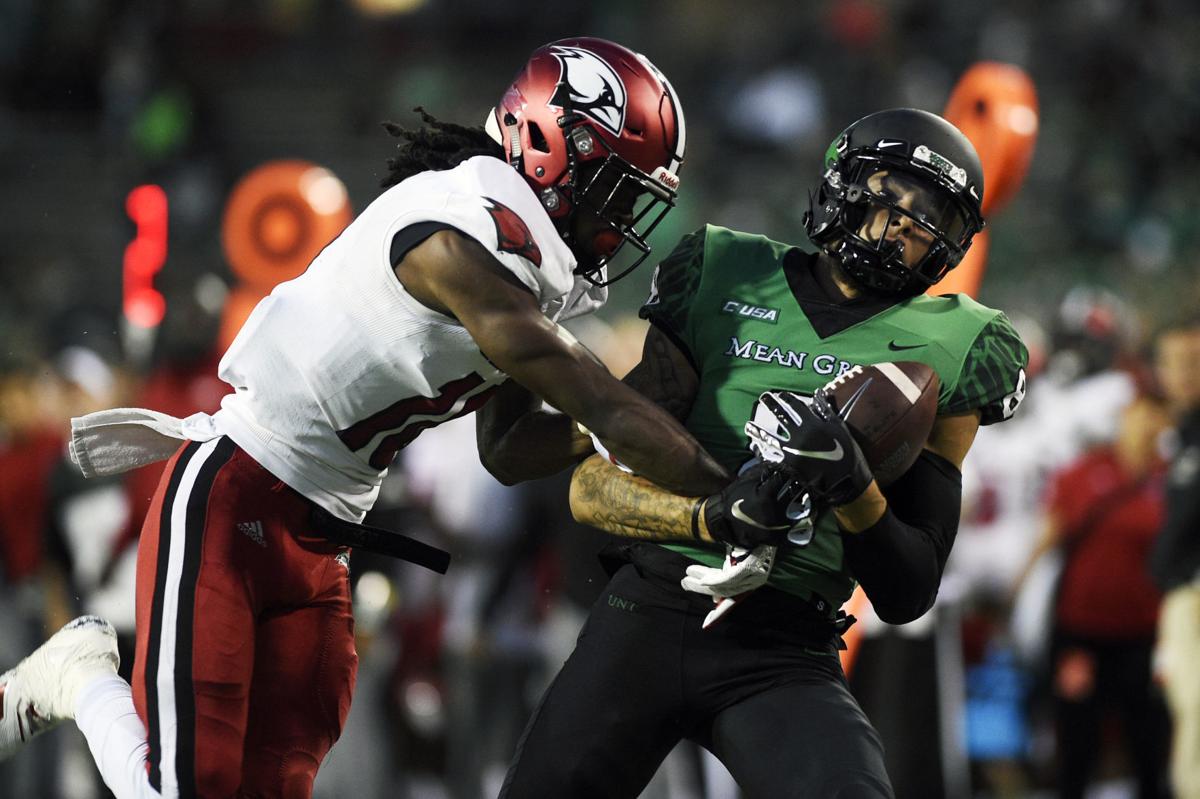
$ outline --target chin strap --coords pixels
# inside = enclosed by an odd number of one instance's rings
[[[484,122],[484,130],[490,138],[504,149],[507,162],[520,174],[524,175],[523,151],[521,146],[519,128],[515,117],[511,113],[503,112],[504,128],[502,132],[498,118],[502,109],[496,108],[489,112]]]
[[[484,128],[489,137],[504,148],[511,164],[517,165],[522,158],[522,150],[518,128],[515,117],[510,113],[504,112],[505,132],[501,131],[497,118],[500,113],[499,109],[494,109],[488,113],[484,123]]]

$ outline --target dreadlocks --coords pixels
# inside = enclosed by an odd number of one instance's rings
[[[392,135],[405,141],[399,145],[399,153],[387,161],[388,173],[381,181],[381,187],[386,188],[422,171],[450,169],[465,160],[478,155],[486,155],[504,159],[504,149],[493,140],[482,127],[468,127],[438,120],[419,107],[413,110],[421,115],[424,126],[415,130],[409,130],[391,122],[384,122],[383,126]]]

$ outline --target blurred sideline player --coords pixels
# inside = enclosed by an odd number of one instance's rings
[[[534,52],[482,129],[424,119],[429,128],[390,131],[405,139],[378,198],[294,280],[280,285],[258,305],[220,364],[219,376],[234,388],[217,413],[180,420],[129,408],[73,421],[73,452],[84,473],[111,474],[173,453],[147,518],[139,549],[136,659],[132,689],[116,677],[112,628],[94,616],[70,623],[1,680],[0,758],[63,718],[74,718],[87,737],[104,779],[117,796],[309,796],[317,767],[344,724],[357,672],[345,542],[379,534],[358,524],[374,502],[389,461],[423,429],[481,408],[477,437],[485,466],[506,483],[554,473],[591,450],[575,419],[637,471],[676,491],[709,494],[728,482],[726,473],[672,417],[619,381],[556,323],[603,305],[611,257],[626,243],[647,256],[645,236],[674,202],[685,141],[684,119],[669,83],[644,57],[603,39],[557,41]],[[396,535],[420,560],[429,549]],[[541,412],[543,399],[563,413]]]
[[[1094,447],[1052,475],[1048,482],[1039,539],[1030,560],[1051,549],[1060,552],[1063,563],[1049,616],[1051,647],[1049,669],[1056,736],[1057,792],[1062,799],[1082,799],[1101,770],[1102,743],[1115,724],[1140,799],[1164,796],[1168,726],[1166,709],[1152,676],[1152,653],[1162,597],[1147,568],[1148,556],[1163,524],[1163,461],[1157,447],[1170,421],[1165,402],[1147,392],[1122,409],[1115,442]]]
[[[1173,736],[1170,761],[1170,780],[1174,795],[1180,799],[1200,799],[1200,681],[1196,679],[1195,665],[1200,654],[1200,317],[1194,315],[1171,322],[1158,331],[1154,343],[1154,370],[1167,398],[1176,426],[1176,441],[1166,481],[1166,518],[1150,557],[1151,574],[1164,593],[1158,628],[1157,660],[1172,721]]]
[[[796,455],[789,464],[823,500],[811,540],[791,546],[786,531],[731,527],[714,506],[714,499],[675,496],[594,457],[576,469],[570,498],[577,519],[629,537],[695,536],[686,544],[625,543],[610,552],[614,577],[592,611],[574,652],[542,700],[515,755],[502,796],[634,797],[667,752],[684,737],[699,742],[725,763],[747,796],[892,796],[879,738],[847,689],[837,652],[838,636],[849,624],[839,609],[860,581],[881,618],[896,624],[916,619],[932,606],[958,524],[961,464],[978,427],[1011,417],[1024,393],[1025,346],[1003,315],[964,296],[928,297],[922,292],[956,265],[981,227],[982,169],[970,141],[945,120],[922,111],[899,109],[871,114],[847,128],[826,153],[824,180],[805,222],[816,251],[712,226],[686,237],[658,268],[643,313],[652,323],[641,362],[626,380],[672,412],[732,471],[747,461],[743,422],[774,419]],[[844,424],[815,397],[812,409],[801,398],[855,365],[898,360],[923,360],[941,379],[938,420],[915,466],[881,492]],[[751,592],[723,622],[702,630],[714,599]],[[745,547],[778,544],[772,568],[769,546],[730,560],[713,541]]]
[[[964,469],[964,522],[948,569],[979,598],[990,602],[1007,603],[1033,548],[1040,523],[1039,504],[1046,479],[1092,447],[1111,443],[1117,437],[1117,420],[1136,392],[1135,374],[1127,367],[1132,335],[1129,309],[1116,296],[1085,286],[1075,286],[1061,300],[1048,349],[1037,345],[1047,335],[1030,319],[1014,318],[1014,323],[1031,349],[1043,351],[1027,374],[1030,385],[1036,387],[1015,423],[980,431]],[[1039,630],[1025,629],[1027,619],[1022,618],[1021,641],[1047,632],[1038,619]],[[1074,410],[1085,405],[1090,411],[1084,415]]]

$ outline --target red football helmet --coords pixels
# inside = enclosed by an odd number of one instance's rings
[[[506,160],[524,176],[580,262],[577,272],[596,285],[607,285],[631,271],[651,253],[646,238],[673,205],[679,184],[677,174],[685,149],[685,122],[677,96],[666,78],[643,56],[607,40],[583,37],[553,42],[535,50],[486,121],[487,132],[504,147]],[[605,279],[604,268],[626,241],[642,253],[633,264],[614,277]],[[571,218],[580,211],[594,214],[602,224],[590,241],[577,241]]]

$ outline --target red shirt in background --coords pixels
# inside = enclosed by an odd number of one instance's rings
[[[41,566],[44,548],[49,476],[63,455],[65,443],[61,435],[49,428],[27,431],[0,443],[0,565],[4,584],[15,584],[35,574]]]
[[[1163,523],[1162,470],[1158,469],[1143,477],[1130,476],[1118,462],[1111,448],[1105,447],[1090,452],[1054,476],[1047,505],[1061,526],[1061,540],[1067,553],[1056,606],[1056,622],[1062,631],[1083,636],[1113,640],[1138,639],[1154,636],[1161,596],[1148,575],[1147,560],[1152,543]]]

